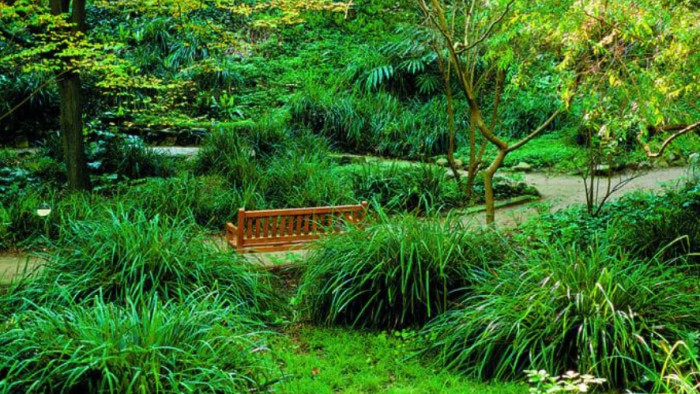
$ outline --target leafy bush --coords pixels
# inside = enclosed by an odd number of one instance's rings
[[[235,314],[234,309],[220,299],[205,297],[193,298],[182,304],[163,302],[155,295],[140,303],[128,301],[124,307],[104,302],[99,296],[84,304],[51,305],[15,315],[0,324],[0,392],[228,392],[263,391],[273,382],[276,372],[267,358],[262,333],[250,332],[256,328],[245,324],[245,318]]]
[[[663,249],[663,256],[670,258],[687,254],[691,252],[700,252],[700,221],[697,216],[700,211],[700,182],[694,185],[690,184],[678,191],[668,189],[663,195],[645,194],[634,194],[626,196],[609,207],[610,225],[607,235],[638,255],[648,257],[652,256],[668,244],[680,238],[684,238]],[[700,262],[699,256],[696,256],[696,261]]]
[[[652,257],[661,251],[666,259],[700,251],[700,223],[697,219],[697,213],[700,209],[700,185],[691,183],[678,190],[666,189],[661,195],[644,192],[629,194],[616,201],[608,203],[600,215],[593,217],[587,214],[584,207],[574,207],[543,216],[526,223],[522,228],[522,235],[527,242],[550,243],[556,241],[567,243],[591,244],[596,238],[602,237],[618,244],[631,253],[644,257]]]
[[[193,218],[196,223],[212,230],[221,230],[223,224],[235,217],[238,208],[243,207],[254,209],[265,204],[253,188],[232,188],[223,177],[216,175],[198,176],[183,176],[163,179],[155,178],[149,179],[142,183],[127,186],[121,189],[115,198],[121,202],[135,209],[141,210],[152,215],[156,214],[174,219],[182,219]]]
[[[234,130],[219,129],[212,131],[203,144],[196,158],[195,165],[195,174],[215,174],[223,176],[233,185],[237,187],[245,185],[255,185],[262,176],[261,170],[256,164],[255,156],[256,152],[249,142]]]
[[[350,184],[344,179],[334,176],[332,172],[334,165],[325,155],[323,150],[318,151],[310,149],[304,150],[293,148],[286,151],[282,151],[267,160],[264,178],[260,185],[261,193],[269,207],[299,207],[336,205],[357,203],[353,196]]]
[[[90,298],[99,293],[107,300],[122,303],[129,298],[136,302],[154,292],[166,299],[182,299],[197,291],[217,292],[225,295],[229,301],[252,313],[266,313],[276,305],[268,277],[250,270],[246,262],[236,255],[216,248],[213,241],[200,235],[192,225],[185,222],[148,215],[140,210],[130,214],[120,209],[107,213],[107,219],[98,220],[74,221],[65,224],[61,242],[55,245],[52,251],[41,256],[45,261],[40,277],[25,288],[19,288],[19,296],[26,294],[26,298],[41,304],[52,297],[51,288],[67,289],[77,299]]]
[[[436,166],[424,165],[419,166],[394,164],[390,165],[374,164],[367,164],[359,166],[350,166],[340,169],[341,176],[347,177],[353,186],[354,192],[358,199],[375,201],[388,212],[427,212],[458,207],[467,203],[461,192],[458,183],[448,178],[444,169]]]
[[[350,229],[347,233],[328,237],[313,250],[305,262],[299,293],[313,320],[323,323],[375,328],[396,328],[419,325],[448,309],[449,302],[481,275],[491,261],[497,260],[502,253],[499,247],[503,245],[494,237],[469,233],[456,220],[421,220],[408,214],[389,219],[381,215],[379,221],[363,227]]]
[[[91,137],[92,141],[89,145],[87,151],[89,166],[93,174],[102,175],[112,175],[129,179],[137,179],[147,177],[166,177],[174,175],[174,159],[158,153],[146,147],[141,139],[135,136],[113,134],[109,132],[93,131]]]
[[[88,134],[88,142],[85,149],[89,172],[95,178],[97,184],[105,183],[110,185],[118,181],[128,179],[137,179],[149,177],[168,177],[174,175],[177,168],[176,159],[157,152],[147,147],[141,138],[135,136],[118,134],[91,128]],[[46,139],[43,147],[38,152],[39,156],[52,159],[59,163],[63,163],[64,158],[60,138],[55,134]]]
[[[319,138],[311,136],[299,136],[293,140],[282,136],[276,145],[269,145],[262,136],[273,133],[261,125],[246,134],[223,130],[215,131],[207,141],[197,158],[196,172],[206,174],[217,174],[226,178],[236,191],[246,196],[257,196],[257,199],[247,198],[245,202],[256,201],[255,205],[239,205],[249,209],[332,205],[352,202],[351,190],[348,185],[330,173],[333,164],[326,156],[325,144]]]
[[[683,338],[700,325],[700,294],[697,290],[696,279],[683,274],[682,269],[654,259],[641,260],[629,257],[621,248],[603,244],[587,248],[552,246],[543,253],[534,253],[515,263],[503,265],[495,270],[489,278],[475,287],[473,294],[461,299],[460,306],[438,317],[426,326],[425,333],[433,339],[428,348],[435,351],[444,365],[455,368],[482,379],[519,378],[525,369],[540,368],[559,374],[570,369],[603,377],[613,385],[630,387],[641,380],[645,372],[643,366],[655,369],[658,363],[650,344],[655,340],[674,341]]]
[[[4,202],[0,198],[0,249],[32,247],[49,240],[45,237],[54,238],[58,237],[63,224],[67,223],[73,220],[78,220],[97,215],[103,211],[96,208],[102,203],[102,198],[97,194],[77,193],[64,195],[50,188],[44,190],[40,188],[31,187],[20,191],[12,198]],[[44,218],[37,216],[37,209],[44,203],[48,204],[52,209],[50,216]]]
[[[447,149],[449,133],[444,109],[446,104],[442,98],[431,99],[426,102],[414,101],[402,101],[386,92],[379,92],[368,94],[357,93],[350,95],[331,91],[321,92],[311,89],[295,97],[292,102],[290,111],[291,117],[290,122],[292,126],[307,128],[316,133],[327,137],[338,147],[345,151],[397,157],[416,158],[444,153]],[[456,126],[459,131],[468,127],[461,122]],[[458,144],[462,139],[462,135],[458,134]],[[456,108],[456,113],[464,108]]]

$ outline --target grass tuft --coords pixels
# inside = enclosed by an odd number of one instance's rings
[[[445,311],[458,294],[468,290],[468,286],[483,273],[490,262],[498,258],[499,240],[486,235],[468,233],[460,223],[449,218],[443,222],[438,220],[422,220],[410,215],[401,215],[391,219],[381,216],[379,222],[352,229],[346,233],[330,237],[323,241],[313,250],[305,263],[305,270],[300,287],[300,294],[313,320],[320,323],[372,328],[395,328],[417,326]]]
[[[438,317],[426,326],[425,334],[433,338],[428,349],[435,351],[443,364],[482,379],[519,379],[525,369],[543,369],[558,374],[571,370],[603,377],[616,387],[630,387],[641,381],[645,372],[641,365],[656,369],[657,363],[651,344],[655,341],[672,341],[684,338],[689,331],[700,326],[700,296],[697,292],[696,278],[688,277],[675,262],[662,262],[655,259],[640,260],[630,257],[618,247],[602,244],[587,248],[550,246],[543,252],[531,254],[516,263],[501,266],[470,295],[461,300],[460,306]]]

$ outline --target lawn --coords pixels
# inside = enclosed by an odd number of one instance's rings
[[[284,335],[276,341],[275,347],[282,362],[282,369],[286,377],[279,387],[279,392],[316,394],[329,393],[372,393],[377,392],[400,393],[464,393],[505,394],[527,393],[527,386],[522,383],[480,383],[448,371],[436,365],[429,365],[423,359],[411,357],[415,344],[402,338],[408,334],[404,331],[386,332],[373,332],[349,330],[340,328],[325,328],[306,325],[294,325],[285,330]]]

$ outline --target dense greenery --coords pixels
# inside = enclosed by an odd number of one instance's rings
[[[522,260],[503,265],[477,287],[475,295],[461,299],[459,308],[441,316],[427,326],[425,331],[436,338],[430,347],[439,351],[440,359],[448,366],[462,369],[481,378],[519,378],[523,369],[535,367],[551,371],[575,370],[606,377],[612,385],[627,386],[640,382],[646,372],[643,366],[658,370],[653,345],[659,342],[670,343],[691,338],[693,329],[700,324],[699,296],[696,291],[697,276],[687,274],[672,263],[655,259],[639,260],[629,257],[617,247],[604,244],[595,244],[587,248],[552,246],[539,253],[525,255]]]
[[[106,303],[98,297],[85,304],[52,305],[12,316],[12,320],[2,323],[3,330],[0,336],[0,371],[3,377],[0,386],[1,392],[35,391],[86,392],[125,392],[138,391],[155,392],[264,390],[271,382],[270,377],[279,374],[263,350],[258,350],[264,343],[265,333],[255,331],[256,326],[247,326],[222,299],[199,295],[182,304],[163,303],[156,297],[120,306]]]
[[[31,392],[463,392],[528,393],[593,391],[696,394],[700,389],[700,122],[700,24],[698,1],[423,0],[261,0],[240,2],[232,0],[8,0],[0,6],[0,393]],[[369,201],[368,217],[360,224],[323,237],[299,254],[243,256],[224,248],[221,229],[243,207],[249,210],[352,204]],[[574,205],[554,212],[547,209],[557,188],[541,191],[546,201],[524,208],[529,219],[517,227],[476,226],[473,214],[495,224],[495,201],[540,194],[526,182],[539,178],[514,172],[545,171],[554,184],[559,176],[581,175],[587,186],[603,193],[618,178],[658,170],[651,175],[684,179],[653,192],[639,191],[615,199],[591,201],[599,210]],[[157,146],[197,146],[182,156]],[[51,214],[40,217],[36,208],[49,206]]]
[[[471,234],[453,218],[442,223],[433,220],[423,221],[411,216],[400,216],[390,219],[382,216],[378,223],[359,229],[354,229],[345,234],[329,238],[307,258],[305,273],[301,280],[300,294],[314,320],[323,323],[390,329],[421,325],[431,318],[445,311],[454,299],[488,270],[492,262],[500,257],[498,249],[504,246],[487,234]]]

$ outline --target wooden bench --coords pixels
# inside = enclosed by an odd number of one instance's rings
[[[367,210],[368,203],[364,201],[358,205],[352,205],[305,208],[247,211],[243,208],[239,209],[237,226],[229,222],[226,226],[226,238],[228,243],[235,248],[238,253],[279,251],[303,247],[303,245],[317,239],[330,232],[341,232],[345,230],[347,225],[357,224],[365,218]]]

